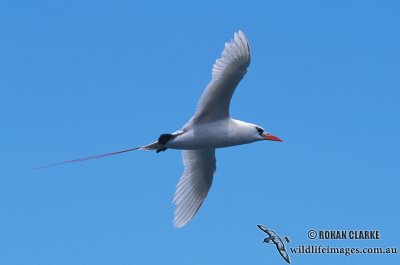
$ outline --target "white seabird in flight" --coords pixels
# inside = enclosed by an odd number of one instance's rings
[[[231,118],[229,111],[231,99],[236,87],[246,73],[251,60],[248,40],[241,30],[234,34],[234,39],[226,44],[221,56],[213,65],[211,82],[207,86],[200,98],[194,115],[181,129],[171,134],[163,134],[153,143],[140,147],[84,158],[65,161],[51,166],[94,159],[136,150],[154,150],[158,153],[167,149],[175,149],[182,150],[183,157],[184,171],[177,185],[173,201],[176,206],[174,216],[174,225],[179,228],[187,224],[196,214],[203,202],[211,186],[216,167],[215,149],[225,147],[251,143],[262,140],[282,141],[281,139],[267,132],[260,126]]]

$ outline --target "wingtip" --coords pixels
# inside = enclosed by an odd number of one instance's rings
[[[174,218],[173,222],[173,226],[178,229],[179,229],[185,226],[190,220],[186,220],[186,221],[179,220],[176,218]]]
[[[247,38],[243,31],[242,30],[238,30],[237,33],[240,37],[247,40]]]
[[[268,228],[263,225],[259,224],[257,224],[258,228],[263,231],[266,232]]]
[[[238,39],[241,40],[241,41],[246,48],[247,48],[248,55],[249,57],[251,52],[249,42],[246,36],[242,30],[237,30],[239,31],[235,32],[235,36],[236,34],[238,35]],[[236,41],[236,38],[235,39]]]
[[[183,225],[178,224],[174,222],[173,225],[173,227],[179,229],[183,227]]]
[[[241,38],[239,33],[240,31],[236,32],[234,32],[234,41],[239,41],[240,37]]]

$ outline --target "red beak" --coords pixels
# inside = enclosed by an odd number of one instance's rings
[[[283,142],[283,140],[282,140],[278,137],[268,133],[264,133],[263,136],[264,139],[267,140],[276,141]]]

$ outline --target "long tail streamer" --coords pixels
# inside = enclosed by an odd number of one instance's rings
[[[142,147],[136,147],[138,148],[133,148],[119,151],[103,154],[87,157],[76,159],[63,161],[63,162],[56,163],[40,167],[35,168],[38,169],[39,169],[51,167],[64,164],[78,162],[86,161],[96,159],[114,155],[132,151],[140,149]]]

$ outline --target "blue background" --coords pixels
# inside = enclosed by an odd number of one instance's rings
[[[399,247],[400,121],[400,68],[399,1],[78,1],[4,1],[0,2],[0,159],[0,264],[69,264],[285,264],[273,246],[261,244],[264,235],[255,225],[261,223],[292,239],[288,247],[311,244],[350,247]],[[200,94],[210,79],[211,67],[222,51],[224,45],[241,28],[249,39],[253,56],[249,71],[234,95],[231,112],[235,118],[256,123],[283,139],[285,143],[265,142],[217,150],[217,171],[211,191],[195,219],[181,230],[172,226],[174,206],[171,202],[175,187],[183,169],[180,151],[169,150],[164,153],[135,152],[93,161],[38,170],[34,167],[65,160],[139,146],[153,141],[162,133],[176,131],[191,117]],[[399,255],[295,255],[289,253],[294,264],[355,264],[378,263],[393,264],[399,261]],[[381,230],[381,241],[307,240],[308,229]]]

